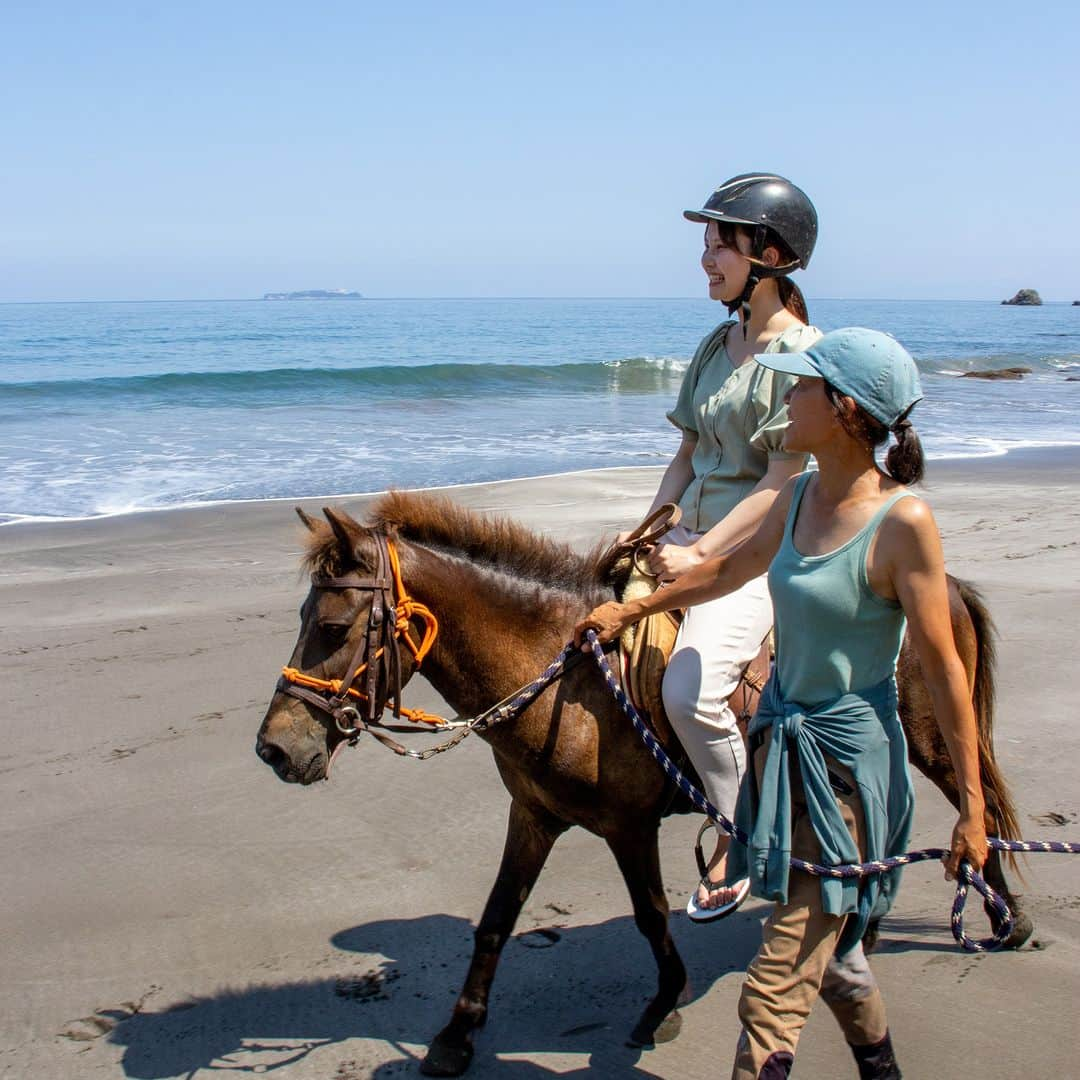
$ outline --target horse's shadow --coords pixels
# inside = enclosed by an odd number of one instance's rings
[[[354,1039],[378,1040],[396,1049],[396,1060],[386,1061],[386,1047],[343,1046],[335,1075],[344,1080],[398,1075],[415,1069],[414,1061],[448,1019],[472,952],[473,925],[467,920],[443,914],[412,919],[382,920],[343,930],[332,941],[344,955],[321,962],[334,973],[301,981],[256,985],[192,999],[162,1012],[140,1011],[113,1028],[109,1041],[125,1047],[122,1063],[126,1076],[149,1080],[193,1075],[202,1070],[270,1073],[288,1066],[327,1045]],[[589,1054],[581,1074],[653,1076],[647,1069],[636,1067],[642,1051],[626,1047],[623,1042],[655,989],[655,967],[629,916],[585,926],[561,927],[555,923],[519,931],[507,945],[493,993],[490,1019],[477,1041],[477,1061],[484,1073],[521,1079],[567,1073],[522,1060],[496,1060],[496,1055],[542,1053]],[[672,918],[672,930],[685,960],[696,995],[704,994],[718,978],[744,970],[760,940],[760,910],[735,914],[720,927],[702,929],[689,926],[685,918]]]

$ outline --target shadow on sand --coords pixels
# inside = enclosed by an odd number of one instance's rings
[[[952,935],[949,928],[948,909],[943,907],[940,917],[932,915],[921,916],[890,912],[881,923],[882,936],[871,955],[901,954],[925,952],[969,958],[985,954],[964,952]],[[965,915],[965,931],[972,938],[979,939],[991,936],[992,928],[987,917],[978,905],[969,902]]]
[[[253,985],[187,1001],[161,1012],[141,1011],[118,1024],[107,1037],[125,1048],[122,1063],[126,1076],[148,1080],[195,1076],[199,1071],[272,1073],[298,1062],[322,1047],[357,1039],[377,1040],[397,1049],[397,1060],[386,1061],[386,1047],[341,1046],[341,1061],[329,1066],[328,1080],[355,1080],[413,1074],[428,1042],[448,1020],[472,951],[473,924],[460,917],[433,915],[416,919],[382,920],[340,931],[332,942],[343,954],[318,963],[328,973],[303,981]],[[637,1062],[647,1062],[649,1053],[624,1047],[624,1040],[653,991],[655,970],[646,944],[628,915],[593,925],[562,927],[556,923],[520,931],[508,942],[493,991],[491,1017],[477,1040],[476,1074],[520,1078],[562,1075],[654,1076]],[[760,912],[741,912],[715,928],[690,927],[684,917],[672,918],[672,931],[689,970],[692,987],[700,996],[725,974],[742,972],[760,941]],[[525,1055],[542,1053],[589,1055],[588,1065],[569,1073],[521,1060],[496,1060],[496,1055]]]

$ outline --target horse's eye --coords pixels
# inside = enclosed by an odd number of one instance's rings
[[[333,641],[340,643],[346,638],[351,628],[350,625],[337,622],[319,623],[319,629],[325,636]]]

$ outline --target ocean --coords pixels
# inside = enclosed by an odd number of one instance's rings
[[[0,521],[77,518],[210,502],[339,494],[498,480],[612,466],[664,464],[676,447],[679,436],[665,418],[698,340],[723,318],[723,308],[706,300],[554,299],[456,300],[365,300],[0,304]],[[913,415],[930,459],[997,455],[1022,446],[1080,445],[1080,380],[1080,321],[1080,308],[1061,303],[1020,309],[990,302],[810,300],[812,320],[824,330],[855,324],[889,330],[907,346],[920,365],[926,396]],[[1034,369],[1022,381],[996,382],[959,378],[964,371],[1017,365]]]

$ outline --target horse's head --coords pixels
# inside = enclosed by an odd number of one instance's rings
[[[283,780],[307,785],[328,776],[334,755],[368,723],[377,722],[389,698],[406,682],[414,669],[414,653],[395,637],[395,607],[402,598],[396,594],[391,554],[384,530],[365,528],[343,512],[324,509],[327,525],[296,509],[310,533],[306,563],[311,571],[311,586],[300,612],[301,626],[294,650],[258,732],[256,752]],[[404,617],[399,629],[409,631],[408,617]]]

